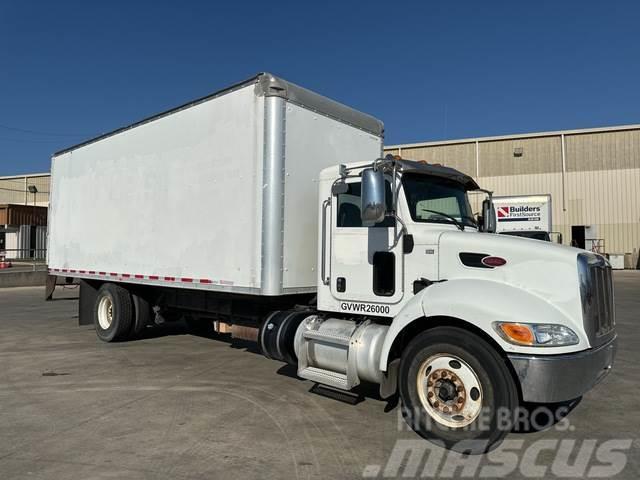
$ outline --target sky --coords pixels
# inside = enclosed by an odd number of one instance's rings
[[[409,1],[235,1],[59,1],[0,0],[0,176],[49,171],[51,153],[236,83],[265,70],[382,119],[386,125],[385,144],[391,144],[640,123],[640,1]]]

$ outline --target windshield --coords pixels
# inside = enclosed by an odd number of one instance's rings
[[[454,219],[460,224],[477,227],[464,186],[454,181],[443,178],[421,174],[407,173],[402,176],[403,187],[412,219],[417,222],[438,223],[454,223]]]

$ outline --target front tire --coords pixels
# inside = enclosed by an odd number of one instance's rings
[[[107,342],[111,342],[126,339],[129,335],[131,331],[134,318],[134,308],[129,291],[118,285],[110,283],[104,283],[98,291],[94,307],[94,322],[97,335],[100,340]]]
[[[436,327],[420,334],[409,343],[402,355],[399,373],[399,387],[405,419],[418,434],[429,440],[460,452],[478,454],[493,450],[511,430],[513,414],[518,405],[517,387],[503,359],[490,344],[483,339],[463,329],[454,327]]]

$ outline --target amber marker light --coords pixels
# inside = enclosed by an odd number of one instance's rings
[[[498,330],[507,341],[522,345],[534,345],[535,341],[534,332],[528,325],[516,323],[499,323]]]

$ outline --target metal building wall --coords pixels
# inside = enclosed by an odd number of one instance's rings
[[[591,226],[590,231],[604,240],[606,253],[633,253],[633,264],[637,265],[640,246],[640,125],[625,127],[566,131],[515,136],[478,138],[457,141],[393,146],[385,148],[385,152],[400,155],[405,158],[444,164],[458,169],[474,177],[480,185],[494,191],[496,195],[515,195],[548,193],[552,194],[554,230],[563,233],[563,244],[571,243],[571,226]]]
[[[49,190],[50,174],[35,174],[33,175],[28,175],[0,177],[0,204],[9,204],[34,205],[34,199],[37,206],[48,206],[49,200]],[[30,185],[34,185],[38,191],[35,196],[27,190]]]

